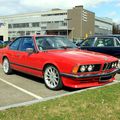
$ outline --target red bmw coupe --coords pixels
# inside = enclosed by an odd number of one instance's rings
[[[8,45],[7,47],[0,50],[0,61],[3,67],[4,74],[8,74],[12,73],[12,70],[15,70],[29,74],[43,78],[46,86],[50,89],[55,90],[61,89],[64,85],[65,86],[73,88],[82,88],[96,86],[103,85],[107,83],[109,83],[115,80],[114,76],[115,76],[119,69],[118,66],[118,59],[114,57],[107,55],[99,53],[92,52],[79,50],[74,44],[65,37],[63,36],[55,36],[50,35],[46,36],[27,36],[19,37]]]

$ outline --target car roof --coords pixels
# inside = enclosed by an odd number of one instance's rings
[[[19,36],[22,37],[56,37],[54,36],[59,37],[66,37],[62,35],[26,35],[24,36]]]
[[[87,38],[94,38],[98,37],[103,38],[118,38],[116,36],[108,35],[94,35],[96,36],[91,36]]]
[[[109,34],[111,35],[107,35],[110,36],[120,36],[120,34]]]

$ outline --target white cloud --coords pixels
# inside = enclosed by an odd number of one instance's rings
[[[116,16],[117,16],[117,12],[115,11],[113,11],[109,13],[108,16],[112,17],[112,18]]]
[[[64,8],[62,9],[69,8],[70,8],[77,5],[82,5],[90,7],[96,6],[100,4],[113,1],[114,0],[49,0],[51,1],[47,0],[42,0],[44,1],[40,0],[34,0],[36,1],[32,0],[22,0],[20,1],[21,5],[29,7],[38,7],[42,9],[58,8]]]
[[[93,7],[97,7],[98,5],[106,3],[109,3],[115,0],[1,0],[0,1],[0,6],[1,4],[0,11],[0,15],[6,15],[20,13],[39,11],[42,10],[46,10],[54,8],[66,9],[71,8],[75,6],[81,5],[85,5],[83,6],[88,9]],[[116,0],[117,1],[119,0]]]

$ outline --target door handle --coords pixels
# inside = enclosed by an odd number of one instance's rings
[[[17,57],[21,56],[19,55],[21,54],[16,54]]]

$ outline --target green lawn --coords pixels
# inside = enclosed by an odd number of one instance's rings
[[[1,111],[0,114],[0,120],[120,120],[120,82],[119,84],[115,84],[110,86],[106,86],[98,89],[90,90],[79,93],[72,95],[59,98],[45,102],[38,103],[30,106],[24,107],[15,108],[7,110]]]

